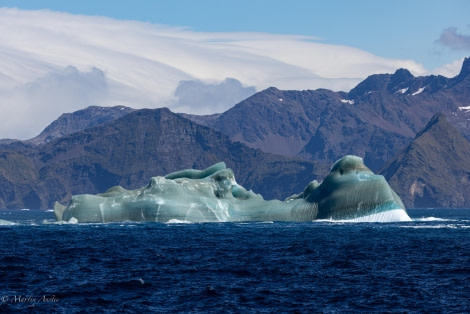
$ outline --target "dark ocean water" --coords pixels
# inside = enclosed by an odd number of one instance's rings
[[[204,223],[182,224],[139,223],[81,224],[51,224],[54,213],[41,211],[0,211],[0,218],[19,223],[12,226],[0,226],[0,311],[7,312],[87,313],[158,312],[224,313],[321,312],[330,313],[361,312],[470,313],[470,209],[412,210],[408,211],[414,221],[401,223],[344,223],[320,222],[296,223]]]

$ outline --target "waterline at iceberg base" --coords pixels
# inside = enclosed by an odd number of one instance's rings
[[[152,177],[147,186],[134,190],[127,190],[119,186],[112,187],[104,193],[95,195],[86,194],[73,196],[68,207],[56,202],[54,211],[57,221],[82,222],[118,222],[127,221],[160,222],[178,221],[201,222],[281,221],[311,221],[320,219],[356,221],[381,222],[411,221],[402,202],[383,177],[375,174],[364,165],[362,158],[356,156],[348,155],[334,163],[329,173],[320,184],[315,180],[309,183],[302,193],[288,197],[285,201],[275,200],[264,200],[262,196],[237,184],[232,170],[227,168],[223,161],[203,170],[186,169],[163,176]]]

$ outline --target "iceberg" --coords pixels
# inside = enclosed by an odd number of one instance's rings
[[[348,155],[334,163],[329,173],[320,184],[315,180],[309,183],[303,192],[289,197],[285,200],[266,200],[259,194],[247,190],[236,182],[233,171],[222,161],[204,170],[188,169],[171,173],[165,176],[152,177],[148,185],[134,190],[127,190],[120,186],[113,187],[104,193],[94,195],[86,194],[73,196],[68,207],[56,202],[54,210],[57,221],[92,222],[90,223],[131,221],[148,222],[166,222],[174,221],[197,222],[235,222],[258,221],[311,221],[320,219],[362,221],[411,221],[401,200],[388,184],[383,176],[375,174],[364,165],[362,158],[356,156]]]
[[[6,226],[17,225],[15,224],[17,223],[13,222],[6,220],[0,219],[0,226]]]

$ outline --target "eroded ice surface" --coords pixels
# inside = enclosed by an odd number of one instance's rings
[[[118,185],[101,194],[93,195],[75,195],[67,207],[56,203],[55,212],[57,220],[84,222],[148,221],[157,222],[179,221],[200,222],[261,221],[310,221],[318,219],[345,220],[376,219],[373,221],[397,221],[410,220],[402,201],[390,187],[383,176],[375,174],[364,165],[362,159],[356,156],[345,156],[333,165],[330,172],[320,184],[315,179],[299,194],[291,196],[284,201],[276,200],[265,201],[261,195],[247,190],[236,182],[233,172],[222,162],[203,170],[188,169],[172,173],[164,177],[160,176],[152,178],[147,186],[134,190],[126,190]]]

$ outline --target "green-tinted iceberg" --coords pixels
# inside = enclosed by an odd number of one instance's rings
[[[268,221],[312,221],[318,219],[364,221],[406,221],[410,220],[402,201],[390,187],[383,176],[376,175],[366,167],[360,157],[352,156],[345,156],[333,165],[330,172],[321,183],[311,181],[302,193],[289,197],[285,201],[275,200],[265,201],[261,195],[248,191],[236,183],[232,170],[227,168],[222,161],[204,170],[188,169],[172,173],[164,177],[158,176],[152,178],[147,186],[134,190],[127,190],[119,186],[113,187],[104,193],[95,195],[75,195],[67,207],[56,202],[55,213],[57,220],[85,222],[109,222],[132,221],[166,222],[173,221],[207,222]]]

